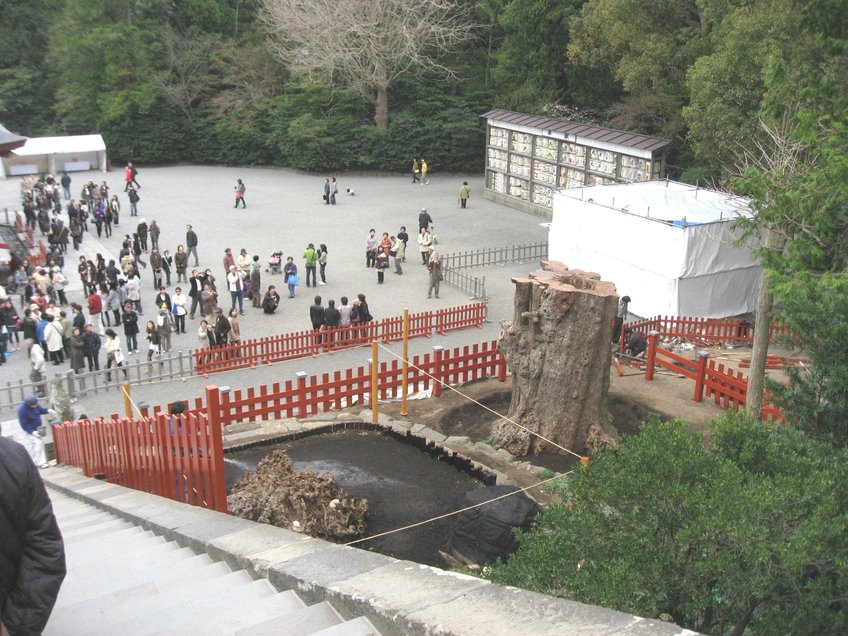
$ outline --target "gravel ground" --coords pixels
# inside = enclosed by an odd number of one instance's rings
[[[366,293],[372,314],[377,318],[399,315],[406,306],[411,312],[460,305],[470,301],[463,292],[444,285],[440,299],[426,299],[427,277],[415,243],[418,210],[425,206],[433,217],[441,253],[504,245],[537,243],[546,240],[547,230],[537,217],[482,199],[482,175],[433,174],[429,186],[413,185],[407,176],[310,175],[280,169],[189,166],[154,167],[138,166],[140,186],[139,214],[149,223],[154,219],[162,229],[160,246],[173,252],[185,239],[185,225],[192,224],[199,237],[200,267],[210,268],[220,281],[224,248],[231,247],[236,255],[243,246],[264,263],[273,251],[280,249],[302,268],[302,254],[309,242],[328,245],[327,285],[312,289],[300,285],[296,299],[284,299],[276,315],[267,316],[249,306],[240,321],[243,339],[309,328],[308,309],[316,292],[326,299]],[[206,384],[227,385],[235,389],[292,378],[297,371],[324,372],[362,364],[371,356],[366,348],[311,358],[186,380],[133,385],[133,400],[155,404],[202,395]],[[412,355],[428,351],[436,344],[450,347],[496,338],[500,320],[512,317],[512,278],[535,268],[531,263],[471,270],[475,276],[485,276],[490,300],[489,323],[481,330],[466,330],[409,342]],[[123,170],[106,173],[72,173],[72,192],[78,193],[87,179],[107,182],[123,203],[121,222],[110,239],[97,239],[95,234],[87,234],[79,252],[71,250],[65,259],[72,284],[67,292],[70,301],[83,301],[82,290],[75,271],[79,255],[117,257],[123,235],[135,229],[123,187]],[[364,244],[369,228],[394,233],[405,224],[411,238],[403,277],[387,272],[385,285],[377,285],[375,270],[365,268]],[[83,397],[75,406],[77,413],[104,414],[123,411],[117,391]],[[15,352],[0,370],[0,385],[28,378],[29,368],[24,352]],[[13,210],[19,207],[19,178],[0,181],[0,208]],[[337,206],[324,205],[322,198],[324,178],[337,176],[340,190]],[[242,178],[247,186],[247,210],[233,209],[235,179]],[[188,321],[189,334],[173,337],[174,350],[189,350],[197,344],[191,329],[199,323]],[[460,210],[457,198],[459,185],[466,179],[473,189],[468,209]],[[151,306],[154,293],[150,270],[142,270],[143,300]],[[282,277],[263,273],[263,288],[273,281],[281,288]],[[15,418],[9,407],[0,413],[0,419]],[[343,194],[348,187],[356,188],[356,197]],[[66,367],[48,367],[49,371],[67,371]]]

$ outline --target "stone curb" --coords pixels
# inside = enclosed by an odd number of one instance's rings
[[[422,636],[448,635],[465,636],[533,636],[617,634],[625,635],[688,636],[696,633],[671,624],[495,584],[479,579],[308,537],[298,533],[204,509],[85,477],[78,468],[56,467],[41,472],[48,486],[202,553],[270,581],[280,590],[293,589],[309,603],[328,601],[346,619],[365,615],[384,636],[399,635]]]

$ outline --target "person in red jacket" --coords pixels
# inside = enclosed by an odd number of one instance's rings
[[[98,292],[93,291],[88,298],[88,309],[91,323],[95,331],[101,335],[104,335],[104,328],[102,318],[102,313],[103,307],[102,302],[102,298]]]
[[[141,188],[136,179],[138,172],[134,166],[132,162],[128,162],[125,171],[125,193],[129,189],[130,185],[134,185],[137,190]]]

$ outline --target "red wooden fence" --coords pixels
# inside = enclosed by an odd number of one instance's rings
[[[715,403],[726,409],[731,408],[735,410],[746,407],[748,381],[742,373],[715,363],[706,352],[700,352],[698,360],[694,361],[659,347],[659,335],[652,334],[648,338],[648,345],[646,369],[646,380],[652,381],[655,367],[661,367],[694,380],[695,384],[693,400],[700,403],[705,395],[714,399]],[[761,412],[761,420],[776,420],[780,418],[779,408],[765,402]]]
[[[685,340],[699,340],[727,344],[753,341],[753,326],[749,322],[733,319],[718,319],[691,317],[668,317],[658,316],[644,320],[623,324],[620,342],[620,351],[624,351],[626,340],[623,335],[625,327],[647,334],[651,331],[658,331],[662,337],[675,337]],[[769,342],[773,343],[792,336],[788,328],[783,324],[772,323],[769,328]]]
[[[53,427],[56,455],[59,463],[81,467],[87,476],[102,475],[110,482],[204,507],[227,512],[222,443],[222,427],[235,422],[304,417],[323,411],[337,410],[353,404],[368,405],[371,388],[370,366],[356,368],[310,376],[299,374],[296,380],[222,393],[215,385],[206,387],[206,399],[196,398],[192,409],[177,417],[168,415],[169,407],[142,408],[138,418],[121,418],[116,414],[108,418],[70,422]],[[506,362],[494,341],[446,350],[436,346],[433,353],[414,357],[408,368],[408,386],[414,393],[430,388],[436,396],[441,393],[442,383],[451,384],[495,376],[501,381],[506,380]],[[398,398],[402,385],[402,363],[397,358],[379,363],[378,392],[380,399]]]
[[[207,393],[208,411],[197,410],[177,417],[160,412],[151,417],[99,419],[65,423],[53,428],[57,461],[61,463],[81,467],[87,476],[104,475],[107,481],[206,508],[227,512],[226,492],[220,419],[216,419],[218,395],[216,391]]]
[[[221,394],[217,414],[222,426],[244,421],[264,421],[313,415],[321,411],[333,411],[356,404],[368,406],[370,397],[371,385],[370,366],[364,365],[356,368],[309,376],[302,374],[295,379]],[[434,396],[440,395],[443,385],[470,381],[494,376],[505,382],[507,369],[505,359],[498,349],[496,340],[444,351],[441,347],[435,347],[434,352],[411,358],[408,372],[408,389],[417,393],[431,388]],[[378,397],[385,400],[399,397],[402,383],[402,363],[398,358],[378,363]],[[167,405],[142,409],[142,415],[168,411]],[[198,399],[192,412],[208,409]]]
[[[389,343],[403,339],[403,317],[388,318],[359,325],[319,331],[306,330],[244,341],[238,344],[196,350],[194,354],[195,372],[202,375],[319,354],[322,350],[331,353],[338,350],[370,344],[374,340]],[[433,333],[444,334],[449,331],[473,327],[482,328],[486,315],[486,303],[476,303],[457,307],[415,313],[409,316],[409,338],[431,337]]]

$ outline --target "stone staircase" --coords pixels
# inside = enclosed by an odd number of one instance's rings
[[[276,635],[355,636],[380,635],[364,616],[346,621],[325,601],[307,606],[294,591],[279,592],[265,579],[256,580],[244,570],[233,571],[228,565],[166,539],[107,512],[48,488],[65,544],[68,572],[44,636],[102,635],[162,635],[201,636],[224,635],[247,636]]]

